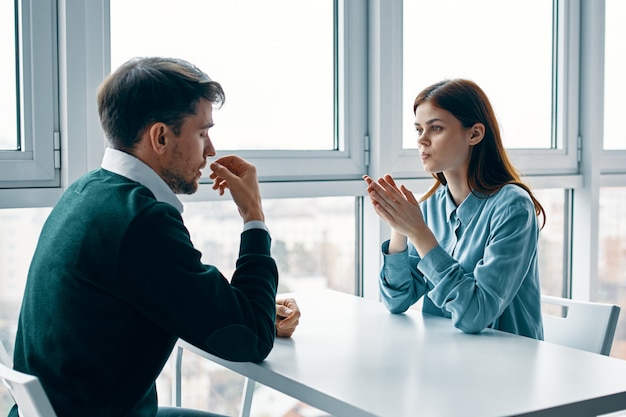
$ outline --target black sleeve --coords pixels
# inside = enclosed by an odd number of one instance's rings
[[[264,230],[255,229],[242,232],[239,257],[236,262],[236,268],[230,283],[224,277],[214,266],[201,264],[201,253],[194,248],[180,214],[172,207],[166,204],[157,204],[144,211],[130,226],[121,249],[120,263],[123,292],[140,312],[171,333],[212,354],[232,361],[262,361],[270,353],[275,337],[275,301],[278,279],[278,273],[274,259],[270,255],[271,236]]]

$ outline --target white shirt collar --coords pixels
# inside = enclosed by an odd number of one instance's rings
[[[181,213],[183,212],[183,205],[176,195],[155,171],[139,159],[129,154],[122,151],[107,147],[105,151],[101,166],[102,168],[125,177],[141,184],[150,190],[155,196],[158,201],[167,203],[173,206]]]

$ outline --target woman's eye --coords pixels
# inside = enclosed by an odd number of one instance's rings
[[[438,132],[442,130],[441,126],[432,126],[432,128],[431,128],[433,132]]]
[[[423,129],[419,128],[416,128],[416,132],[418,136],[421,136],[423,132]]]

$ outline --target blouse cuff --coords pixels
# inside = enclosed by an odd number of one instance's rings
[[[381,249],[383,256],[383,261],[382,276],[384,276],[385,282],[391,286],[403,284],[406,279],[406,275],[409,268],[408,248],[401,252],[390,254],[388,253],[389,239],[381,244]]]

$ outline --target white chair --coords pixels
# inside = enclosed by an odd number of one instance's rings
[[[57,417],[39,380],[36,376],[26,374],[12,369],[12,361],[2,343],[0,341],[0,378],[9,391],[18,406],[20,417]]]
[[[581,301],[551,296],[541,295],[541,301],[544,306],[548,304],[561,307],[562,315],[555,315],[549,314],[544,310],[543,316],[544,336],[545,341],[579,349],[608,356],[610,353],[617,324],[620,312],[620,307],[613,304]]]

